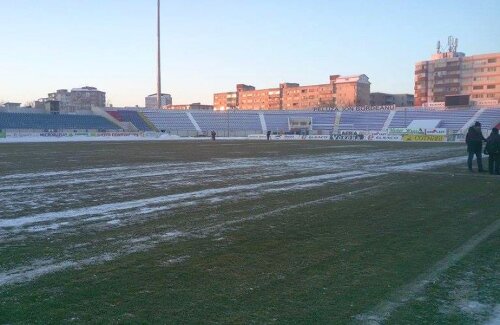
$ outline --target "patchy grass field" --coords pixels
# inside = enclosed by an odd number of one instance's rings
[[[84,143],[24,144],[0,145],[0,323],[237,323],[303,323],[474,324],[500,322],[500,177],[467,172],[463,145],[356,142],[219,142]]]

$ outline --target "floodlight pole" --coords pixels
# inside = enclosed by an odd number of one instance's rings
[[[161,109],[161,60],[160,33],[160,0],[158,0],[157,3],[157,105],[158,109]]]

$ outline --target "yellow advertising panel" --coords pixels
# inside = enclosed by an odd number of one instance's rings
[[[407,134],[403,135],[403,141],[408,142],[446,142],[448,138],[444,135],[428,135],[410,134]]]

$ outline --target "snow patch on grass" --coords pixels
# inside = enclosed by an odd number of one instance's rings
[[[117,252],[108,252],[95,256],[78,260],[72,260],[56,261],[53,259],[38,260],[32,261],[29,265],[17,267],[6,271],[0,272],[0,286],[10,285],[20,283],[28,282],[45,275],[69,269],[76,269],[91,265],[100,264],[112,261],[118,258],[134,253],[142,252],[147,250],[162,242],[173,240],[185,236],[185,232],[176,231],[172,231],[156,236],[156,240],[142,245],[136,243],[138,241],[130,240],[127,245]],[[145,240],[139,239],[138,242],[144,242]]]
[[[500,325],[500,304],[497,304],[490,318],[487,322],[484,323],[484,325]]]

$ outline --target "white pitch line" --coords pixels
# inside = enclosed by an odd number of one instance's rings
[[[442,274],[472,251],[481,243],[494,233],[500,230],[500,218],[486,227],[480,232],[467,241],[466,243],[456,249],[439,261],[427,271],[408,284],[396,290],[388,300],[382,302],[376,306],[369,312],[355,316],[356,320],[364,324],[381,324],[391,316],[397,309],[413,300],[426,289],[427,285],[436,281]]]

